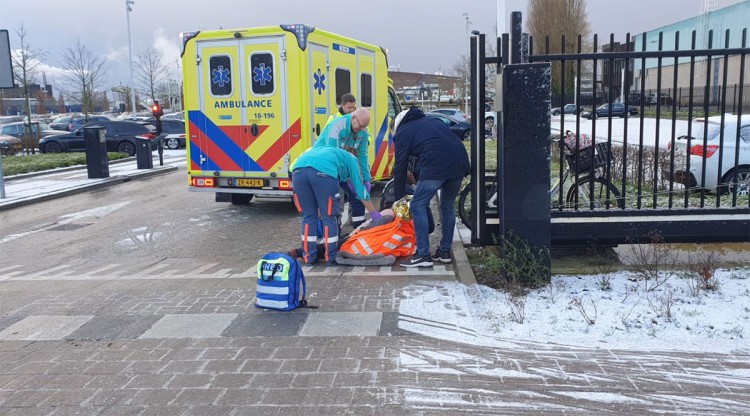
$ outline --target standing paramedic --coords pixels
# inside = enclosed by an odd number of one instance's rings
[[[395,134],[393,138],[395,147],[394,182],[394,196],[397,201],[404,196],[407,177],[407,170],[410,157],[415,156],[419,159],[419,178],[410,205],[410,210],[413,218],[417,244],[417,250],[410,260],[399,264],[404,267],[431,267],[434,260],[446,263],[451,263],[450,247],[452,243],[455,224],[455,200],[459,192],[463,177],[470,173],[470,164],[466,150],[458,137],[439,119],[427,117],[415,106],[398,114],[395,120]],[[442,237],[434,255],[430,255],[428,224],[428,210],[430,201],[440,189],[440,211],[442,219]]]
[[[339,183],[349,181],[358,199],[362,201],[374,220],[381,217],[370,200],[370,194],[360,176],[357,159],[350,153],[342,149],[329,147],[313,147],[299,156],[293,165],[292,175],[295,203],[302,214],[301,233],[304,263],[309,265],[317,262],[318,222],[319,215],[322,223],[322,237],[325,250],[325,259],[328,265],[336,265],[335,259],[338,249],[339,228],[337,219],[339,212]]]
[[[371,189],[371,177],[368,157],[369,133],[367,129],[370,119],[369,111],[365,108],[356,109],[353,94],[344,94],[341,99],[342,105],[339,111],[342,115],[332,115],[328,122],[313,146],[318,147],[327,146],[341,148],[353,154],[358,160],[362,179],[369,193]],[[365,221],[365,208],[346,184],[342,182],[341,187],[348,196],[352,210],[352,225],[355,229]]]

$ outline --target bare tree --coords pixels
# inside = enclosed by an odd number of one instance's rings
[[[156,98],[157,89],[158,85],[165,79],[168,74],[168,68],[163,62],[163,53],[159,50],[152,47],[149,47],[137,55],[136,63],[136,67],[134,75],[138,84],[140,85],[141,91],[149,95],[152,99]]]
[[[564,47],[566,53],[576,52],[578,47],[578,36],[580,35],[583,40],[587,38],[590,32],[590,28],[586,12],[586,0],[529,0],[527,26],[530,34],[534,40],[534,49],[538,53],[547,53],[547,38],[549,38],[549,53],[553,54],[562,52],[564,36]],[[557,63],[552,66],[552,88],[553,94],[561,92],[563,88],[565,93],[573,93],[576,70],[574,63],[568,63],[565,68],[565,85],[561,86],[561,78],[562,68],[561,64]]]
[[[22,23],[16,31],[19,40],[20,48],[12,50],[12,63],[15,68],[14,77],[17,83],[22,89],[25,100],[25,110],[27,113],[27,120],[28,124],[25,128],[24,140],[23,141],[24,148],[34,153],[36,147],[33,143],[31,125],[31,108],[30,101],[31,99],[30,86],[34,81],[36,69],[45,55],[45,53],[38,49],[32,49],[27,39],[27,33]]]
[[[66,83],[67,88],[66,93],[69,97],[80,100],[83,112],[87,118],[89,112],[93,112],[94,98],[94,91],[99,90],[104,82],[107,67],[104,59],[96,55],[77,39],[73,46],[64,50],[62,57]]]
[[[37,114],[46,114],[47,112],[46,106],[47,96],[46,90],[42,89],[40,89],[40,90],[36,92],[35,96],[37,103],[37,108],[36,110]]]

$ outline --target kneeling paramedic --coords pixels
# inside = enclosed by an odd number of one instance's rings
[[[335,259],[338,249],[339,228],[337,218],[340,209],[339,202],[339,183],[350,181],[358,199],[362,201],[374,220],[381,217],[370,200],[370,195],[361,177],[357,159],[350,153],[339,148],[325,147],[313,147],[305,152],[294,162],[292,172],[295,203],[302,214],[301,235],[304,252],[303,257],[304,264],[315,264],[317,255],[318,228],[317,226],[319,214],[322,223],[323,241],[326,253],[325,259],[329,265],[335,265]]]

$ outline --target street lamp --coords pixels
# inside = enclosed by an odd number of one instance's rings
[[[130,78],[131,99],[132,111],[133,117],[137,111],[136,105],[134,83],[133,69],[132,50],[131,34],[130,23],[130,12],[132,11],[131,4],[134,4],[134,0],[125,0],[127,21],[128,37],[129,56]]]

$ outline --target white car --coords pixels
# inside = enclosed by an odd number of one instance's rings
[[[741,118],[739,134],[737,138],[739,115],[725,114],[724,119],[724,124],[722,129],[721,116],[709,117],[707,124],[704,119],[694,120],[689,138],[686,134],[678,137],[675,143],[675,173],[672,180],[689,188],[696,187],[722,193],[729,191],[738,195],[750,195],[750,114]],[[705,159],[705,181],[703,166]],[[721,138],[723,129],[723,142]],[[688,150],[688,140],[690,146]]]

